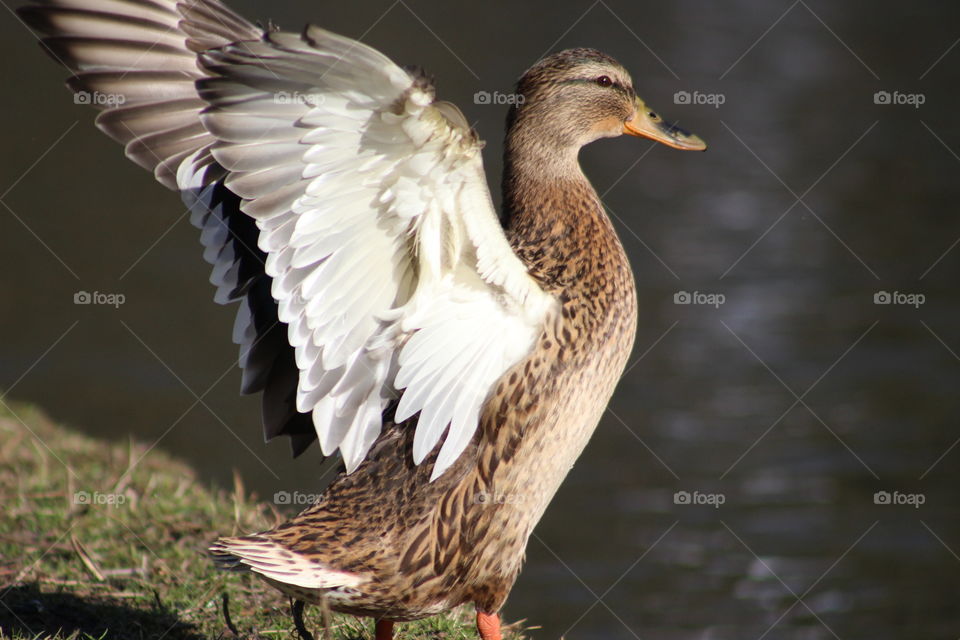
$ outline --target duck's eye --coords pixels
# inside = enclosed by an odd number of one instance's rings
[[[655,112],[649,111],[647,115],[650,118],[653,120],[657,120],[659,117]]]
[[[612,80],[606,75],[602,75],[597,78],[596,81],[597,84],[602,87],[607,87],[613,84]]]

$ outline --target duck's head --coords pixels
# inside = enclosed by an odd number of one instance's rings
[[[603,137],[613,137],[625,134],[649,138],[678,149],[703,151],[707,146],[699,137],[664,121],[661,116],[636,95],[629,73],[613,58],[594,49],[579,48],[566,50],[546,57],[528,70],[518,82],[516,104],[512,107],[508,121],[508,129],[529,144],[552,147],[558,151],[577,150],[584,145]]]

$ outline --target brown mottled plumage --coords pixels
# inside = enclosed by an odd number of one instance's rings
[[[591,436],[624,367],[635,336],[636,298],[632,274],[624,250],[598,196],[576,162],[580,147],[598,138],[619,135],[644,106],[636,97],[628,73],[610,57],[588,48],[561,52],[539,62],[521,78],[516,92],[525,98],[509,115],[505,157],[503,222],[511,245],[541,287],[561,302],[548,318],[534,350],[500,379],[485,406],[477,435],[452,468],[430,483],[430,469],[440,444],[424,464],[414,466],[411,455],[415,418],[397,425],[386,412],[384,429],[369,457],[354,473],[337,476],[319,502],[277,528],[251,536],[221,539],[211,548],[216,559],[229,568],[244,568],[234,550],[250,545],[287,552],[329,568],[370,578],[361,586],[307,589],[268,579],[271,584],[298,599],[316,603],[325,601],[335,610],[385,621],[403,621],[421,618],[464,603],[474,603],[481,614],[494,614],[502,607],[521,567],[528,538],[562,481]],[[664,126],[665,135],[686,135]],[[486,639],[500,635],[480,628]]]

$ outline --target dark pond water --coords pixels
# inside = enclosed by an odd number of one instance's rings
[[[632,139],[600,142],[583,151],[582,162],[613,214],[635,270],[640,302],[638,340],[632,363],[593,440],[538,528],[506,615],[543,626],[535,637],[680,639],[957,638],[960,634],[960,523],[958,519],[960,338],[959,249],[960,122],[958,112],[960,5],[953,3],[783,1],[516,3],[271,3],[234,1],[242,12],[297,29],[305,19],[365,40],[401,62],[421,64],[437,76],[442,96],[459,104],[488,141],[486,160],[492,184],[498,186],[504,106],[474,104],[474,91],[508,92],[515,77],[547,50],[594,45],[626,63],[646,101],[708,140],[707,154],[683,154]],[[150,441],[191,461],[209,481],[226,483],[235,467],[259,494],[317,487],[321,471],[312,455],[291,463],[285,443],[260,443],[258,400],[236,396],[239,380],[229,336],[233,311],[214,306],[195,235],[174,195],[166,193],[91,126],[92,114],[58,88],[64,73],[39,53],[31,35],[8,14],[2,25],[3,86],[0,233],[1,387],[94,434]],[[80,290],[124,294],[122,307],[75,306],[72,297]],[[684,293],[721,304],[675,304]],[[875,304],[879,292],[888,292],[893,304]]]

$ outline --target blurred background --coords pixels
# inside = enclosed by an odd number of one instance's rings
[[[575,46],[599,47],[631,69],[639,93],[652,107],[702,136],[711,146],[705,154],[681,153],[634,138],[599,142],[582,151],[581,164],[610,209],[635,271],[641,311],[635,353],[600,427],[537,529],[505,615],[541,626],[534,638],[956,638],[960,633],[959,421],[960,303],[955,287],[960,258],[958,92],[960,81],[960,4],[936,2],[788,0],[472,3],[408,0],[355,3],[230,0],[242,14],[298,31],[307,20],[368,43],[402,64],[419,64],[435,76],[441,97],[459,105],[486,141],[485,162],[498,201],[505,104],[496,104],[525,69],[547,52]],[[215,306],[196,234],[178,201],[93,127],[93,109],[76,105],[61,85],[66,73],[42,54],[29,31],[10,14],[2,22],[3,87],[0,207],[0,386],[12,398],[37,402],[58,419],[97,436],[146,441],[187,459],[212,483],[228,485],[233,468],[267,500],[279,491],[313,491],[324,481],[316,449],[291,462],[286,440],[262,444],[258,397],[238,397],[237,348],[229,340],[235,309]],[[79,291],[123,295],[121,306],[73,304]]]

